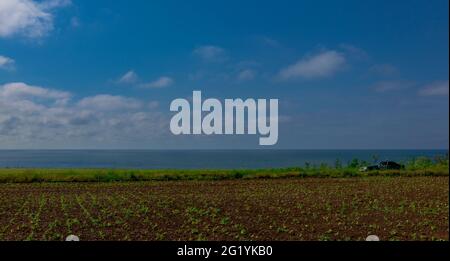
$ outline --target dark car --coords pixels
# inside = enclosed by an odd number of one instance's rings
[[[404,166],[393,161],[382,161],[377,165],[373,165],[362,167],[360,169],[361,172],[376,170],[396,170],[403,169],[404,167]]]
[[[379,170],[379,169],[378,165],[371,165],[369,166],[364,166],[359,169],[359,171],[363,172],[375,170]]]
[[[383,161],[379,163],[378,166],[380,170],[398,170],[403,168],[403,166],[402,165],[397,163],[393,161]]]

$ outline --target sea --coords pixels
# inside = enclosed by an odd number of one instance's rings
[[[344,166],[354,158],[372,163],[383,160],[391,160],[401,163],[405,163],[417,157],[428,157],[443,156],[448,155],[448,150],[262,150],[257,150],[0,150],[0,168],[99,168],[122,169],[249,169],[295,167],[302,167],[306,164],[313,165],[326,164],[333,167],[338,159]]]

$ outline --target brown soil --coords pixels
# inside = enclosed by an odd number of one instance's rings
[[[81,240],[364,240],[368,235],[375,234],[383,240],[449,240],[449,177],[393,178],[378,178],[256,180],[147,182],[123,183],[82,183],[0,184],[0,240],[63,240],[69,234],[78,235]]]

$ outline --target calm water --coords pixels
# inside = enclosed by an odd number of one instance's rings
[[[380,160],[392,160],[404,162],[414,157],[425,156],[431,157],[448,153],[448,150],[235,150],[192,150],[168,151],[134,150],[0,150],[0,167],[21,168],[132,168],[155,169],[203,169],[260,168],[270,168],[302,166],[307,162],[311,164],[317,164],[325,163],[333,166],[337,158],[344,164],[354,158],[373,162],[373,155],[378,155]]]

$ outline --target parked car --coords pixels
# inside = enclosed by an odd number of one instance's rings
[[[383,161],[376,165],[365,166],[360,168],[359,170],[362,172],[370,171],[375,170],[396,170],[403,169],[404,167],[404,166],[393,161]]]
[[[398,170],[404,168],[404,166],[393,161],[383,161],[378,164],[379,169],[384,170]]]
[[[360,168],[359,170],[362,172],[370,171],[375,170],[379,170],[379,169],[378,165],[373,165],[369,166],[365,166]]]

